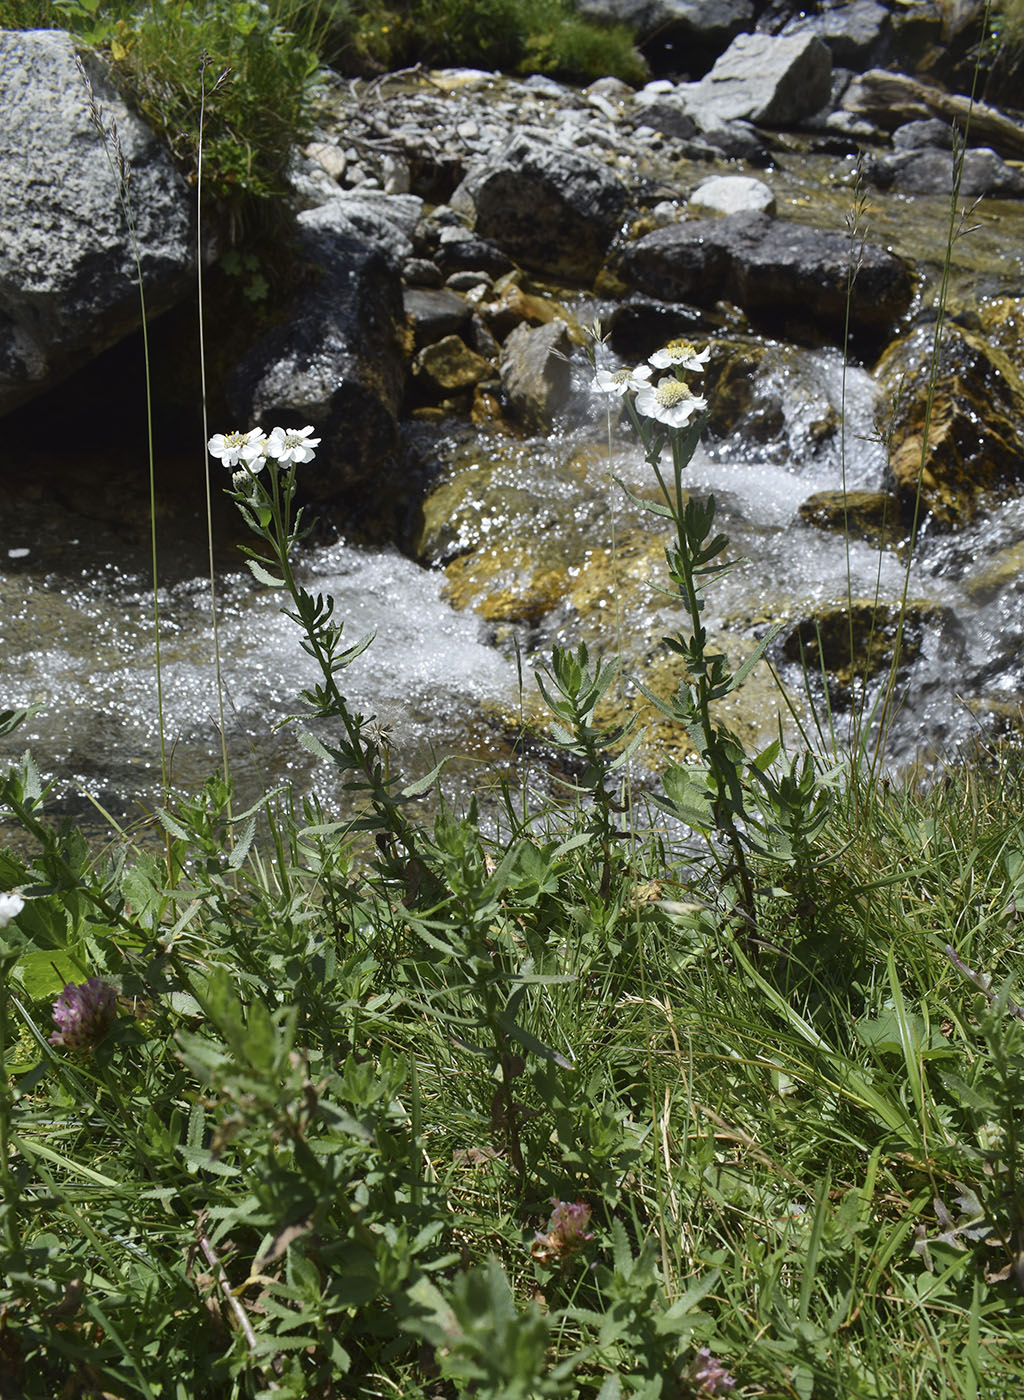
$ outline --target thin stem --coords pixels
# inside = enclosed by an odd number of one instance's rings
[[[210,56],[204,51],[200,64],[200,105],[197,154],[196,252],[199,356],[203,434],[203,476],[204,480],[209,564],[209,586],[223,777],[229,791],[227,809],[229,819],[231,814],[230,771],[227,744],[214,553],[211,485],[206,446],[209,440],[205,348],[202,212],[203,178],[203,145],[206,93],[205,74]],[[228,70],[223,71],[212,89],[214,94],[227,79]]]

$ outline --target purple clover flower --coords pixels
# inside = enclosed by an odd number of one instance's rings
[[[553,1208],[546,1233],[537,1232],[531,1251],[533,1258],[545,1264],[561,1262],[574,1256],[595,1236],[587,1230],[591,1216],[591,1207],[582,1202],[568,1203],[553,1197],[551,1201]]]
[[[701,1347],[698,1351],[689,1371],[689,1378],[696,1390],[697,1396],[715,1396],[727,1394],[736,1387],[736,1379],[728,1373],[720,1361],[714,1357],[708,1347]]]
[[[51,1045],[75,1052],[90,1050],[100,1043],[112,1025],[116,1014],[116,992],[113,986],[99,978],[92,977],[82,984],[67,984],[53,1006],[53,1019],[58,1030],[48,1038]]]

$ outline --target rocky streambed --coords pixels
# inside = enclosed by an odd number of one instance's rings
[[[639,361],[674,334],[709,342],[709,431],[688,476],[693,492],[714,491],[739,565],[709,599],[708,628],[737,659],[776,621],[787,625],[770,655],[812,734],[815,714],[843,740],[849,713],[870,703],[889,661],[899,599],[909,598],[891,761],[952,752],[966,737],[1018,722],[1024,675],[1021,635],[1024,425],[1024,177],[1013,116],[981,114],[985,145],[968,143],[960,199],[951,204],[950,98],[911,80],[842,69],[806,43],[764,90],[765,57],[739,108],[736,81],[656,82],[638,94],[608,79],[586,91],[462,70],[327,84],[316,139],[294,160],[295,261],[308,272],[278,305],[276,325],[234,351],[219,337],[219,412],[237,422],[315,422],[326,446],[306,485],[322,525],[302,556],[315,587],[335,594],[351,635],[374,630],[378,639],[349,678],[354,699],[381,719],[403,769],[426,767],[441,751],[465,754],[465,781],[521,751],[521,727],[538,713],[530,670],[555,640],[622,653],[626,678],[617,705],[679,683],[660,637],[674,622],[657,590],[665,537],[619,485],[642,497],[654,485],[637,449],[590,391],[593,365]],[[153,787],[157,748],[143,470],[118,433],[39,434],[37,425],[99,408],[103,388],[130,363],[128,342],[9,418],[0,578],[4,703],[42,698],[46,707],[7,749],[30,742],[44,768],[116,809]],[[175,312],[157,325],[161,595],[166,714],[176,780],[192,785],[217,761],[208,584],[203,582],[202,467],[182,453],[181,423],[194,430]],[[289,775],[317,784],[305,751],[271,731],[308,675],[293,629],[237,563],[235,525],[218,516],[217,575],[232,749],[244,788]],[[751,745],[774,733],[781,697],[764,666],[735,700],[731,721]],[[652,716],[643,761],[653,770],[683,743]],[[947,312],[936,348],[939,295]]]

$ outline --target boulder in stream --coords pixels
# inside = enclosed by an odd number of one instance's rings
[[[974,517],[984,498],[1012,484],[1018,490],[1024,473],[1024,382],[1012,357],[981,335],[949,323],[944,329],[938,345],[934,393],[931,389],[935,326],[921,326],[886,350],[875,372],[892,408],[888,432],[891,436],[890,471],[906,516],[911,517],[920,479],[921,506],[940,527],[954,527]],[[927,421],[927,450],[923,447]]]
[[[830,99],[832,84],[832,60],[828,47],[814,36],[777,37],[764,34],[740,34],[700,82],[686,89],[686,105],[692,113],[706,119],[710,115],[721,122],[748,121],[760,126],[781,127],[792,125],[822,108]]]
[[[845,234],[820,230],[760,214],[737,214],[718,219],[685,221],[660,228],[622,249],[614,270],[626,285],[652,297],[710,307],[723,300],[734,303],[761,325],[799,341],[817,337],[841,342],[845,323],[852,244]],[[859,257],[859,268],[850,299],[851,330],[870,339],[884,337],[909,307],[912,287],[909,271],[901,259],[874,244],[865,243]]]
[[[556,319],[545,325],[531,327],[524,322],[509,334],[502,348],[500,370],[503,389],[507,397],[511,415],[530,431],[543,432],[550,429],[554,414],[567,402],[571,385],[570,355],[572,347],[566,324]]]
[[[365,488],[372,485],[386,496],[393,476],[398,437],[397,418],[403,395],[405,322],[399,273],[381,250],[342,232],[307,221],[319,211],[299,216],[301,247],[310,269],[285,323],[274,328],[244,355],[230,376],[227,404],[238,424],[313,424],[323,441],[315,462],[302,469],[303,490],[316,498],[328,498],[360,490],[359,506],[370,505]]]
[[[77,66],[74,40],[62,31],[0,32],[0,340],[0,413],[7,412],[57,384],[142,324],[135,251],[122,207],[113,137],[104,142],[95,126],[86,81]],[[98,60],[89,57],[86,67],[105,128],[116,122],[118,148],[130,171],[130,203],[149,316],[170,308],[189,290],[194,273],[192,227],[188,191],[153,132],[122,102]]]
[[[478,238],[491,240],[522,265],[560,279],[587,284],[593,280],[618,229],[628,200],[623,182],[607,166],[557,144],[523,136],[515,140],[502,157],[485,161],[473,166],[451,198],[450,205],[469,219]]]

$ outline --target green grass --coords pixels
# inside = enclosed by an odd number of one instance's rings
[[[664,832],[601,845],[586,812],[547,810],[493,838],[483,835],[472,811],[417,830],[414,864],[388,867],[322,814],[285,797],[228,825],[225,788],[215,783],[165,817],[172,865],[131,840],[99,853],[37,821],[31,773],[6,780],[3,804],[40,845],[35,862],[0,855],[0,885],[31,896],[7,935],[10,1172],[5,1183],[4,1352],[16,1393],[47,1398],[77,1384],[118,1396],[342,1395],[692,1395],[685,1372],[704,1345],[753,1393],[775,1396],[1009,1395],[1024,1365],[1024,1301],[1014,1266],[1024,1245],[1024,1166],[1017,1113],[1024,1082],[1024,1023],[980,995],[944,954],[948,941],[968,967],[1022,984],[1016,905],[1024,888],[1024,761],[1010,746],[926,789],[844,785],[816,849],[816,876],[797,902],[770,866],[756,868],[761,939],[754,955],[737,943],[710,874],[690,868]],[[73,1056],[48,1045],[50,1003],[65,980],[108,977],[121,991],[117,1026],[93,1055]],[[588,1203],[594,1240],[560,1264],[530,1257],[554,1198]]]

